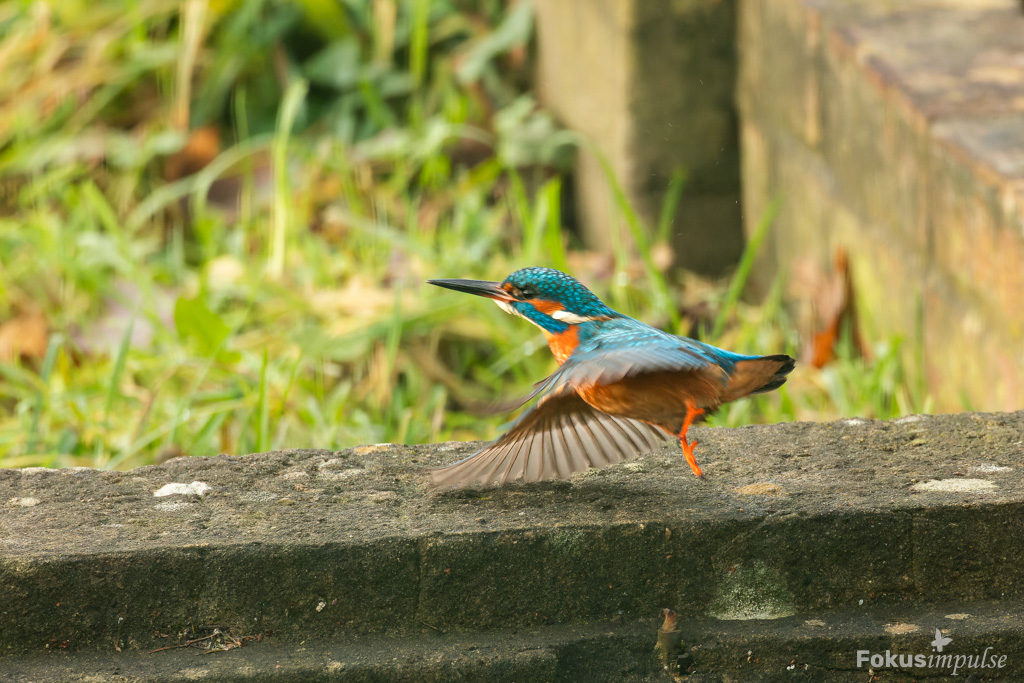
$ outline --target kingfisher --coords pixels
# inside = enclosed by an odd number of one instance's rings
[[[474,454],[447,467],[430,471],[433,484],[445,487],[490,486],[520,480],[528,482],[569,478],[571,474],[593,468],[604,468],[655,450],[667,437],[679,440],[686,461],[697,478],[704,475],[693,454],[698,442],[687,440],[687,432],[695,419],[725,403],[782,386],[796,361],[786,354],[761,356],[738,354],[686,337],[674,335],[612,310],[580,282],[559,270],[532,266],[515,271],[501,282],[460,279],[427,280],[430,284],[491,299],[506,312],[523,318],[539,327],[560,367],[537,385],[524,403],[539,396],[539,401],[498,438]]]

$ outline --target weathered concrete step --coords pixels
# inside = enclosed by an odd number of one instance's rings
[[[272,637],[226,652],[204,653],[199,646],[151,653],[147,649],[82,653],[56,652],[4,660],[0,679],[5,681],[76,682],[116,679],[124,682],[231,681],[306,681],[339,680],[364,682],[410,680],[426,683],[437,681],[672,681],[653,650],[660,618],[640,622],[548,627],[517,632],[492,631],[473,635],[452,635],[433,632],[405,637],[362,637],[336,642],[279,643]],[[1017,601],[892,610],[865,608],[774,620],[736,621],[696,618],[679,622],[684,641],[674,662],[682,661],[681,679],[695,683],[735,681],[866,681],[872,668],[887,683],[974,675],[982,680],[1020,680],[1024,675],[1024,634],[1019,626],[1023,605]],[[949,640],[939,654],[932,645],[936,628]],[[145,648],[159,647],[167,641],[154,638]]]
[[[225,624],[239,633],[274,632],[277,643],[368,634],[410,636],[429,630],[521,629],[545,625],[639,621],[670,605],[685,616],[772,617],[836,609],[1024,599],[1024,514],[1024,413],[921,417],[888,423],[861,421],[698,430],[707,481],[696,481],[673,446],[636,462],[564,482],[478,491],[437,492],[424,487],[421,468],[462,457],[473,445],[387,446],[333,452],[297,451],[252,456],[181,459],[129,472],[0,470],[0,658],[39,653],[56,642],[77,651],[145,647],[154,632],[177,633],[190,624]]]

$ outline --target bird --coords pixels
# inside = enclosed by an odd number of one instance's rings
[[[429,471],[432,484],[445,488],[500,485],[520,480],[527,482],[569,478],[573,473],[610,466],[655,450],[668,438],[678,439],[686,461],[696,477],[704,477],[693,452],[699,442],[686,439],[693,421],[726,403],[749,395],[773,390],[784,384],[796,361],[786,354],[760,356],[734,353],[688,337],[671,334],[613,310],[574,277],[550,267],[525,267],[510,274],[502,282],[464,279],[427,279],[431,285],[491,299],[506,312],[524,318],[541,329],[559,368],[537,384],[523,404],[540,397],[506,432],[474,454],[451,465]]]

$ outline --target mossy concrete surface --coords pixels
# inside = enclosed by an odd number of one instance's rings
[[[400,637],[372,636],[341,640],[282,643],[271,639],[227,653],[203,654],[190,648],[154,653],[95,651],[0,659],[4,681],[97,683],[106,680],[183,682],[201,680],[222,682],[275,681],[317,682],[328,681],[444,683],[448,681],[597,681],[672,682],[672,673],[664,670],[653,648],[660,619],[650,618],[643,622],[539,627],[511,633],[442,634],[432,631],[420,635]],[[829,612],[814,618],[796,616],[774,620],[739,621],[693,618],[681,622],[683,671],[678,679],[690,683],[826,681],[830,683],[864,683],[871,677],[869,664],[857,668],[856,651],[875,653],[934,654],[929,644],[937,627],[951,639],[944,653],[1008,655],[1004,666],[958,672],[962,680],[1022,680],[1024,636],[1018,626],[1021,604],[972,604],[970,614],[958,610],[958,606],[889,609],[869,608]],[[950,678],[951,667],[929,669],[875,671],[881,683],[907,683]]]
[[[737,627],[750,639],[772,625],[872,611],[882,619],[901,610],[932,608],[977,613],[983,604],[1006,610],[1024,600],[1024,470],[1024,413],[911,417],[887,423],[859,420],[695,430],[706,479],[696,480],[673,444],[631,463],[554,483],[440,492],[425,485],[424,469],[466,456],[475,444],[382,445],[342,451],[291,451],[238,457],[184,458],[127,472],[80,470],[0,470],[0,672],[5,663],[127,657],[178,642],[174,634],[216,625],[236,636],[264,635],[236,651],[202,656],[231,658],[257,651],[292,653],[310,647],[353,647],[379,639],[415,650],[425,638],[495,638],[498,660],[479,652],[478,668],[512,660],[555,674],[510,674],[514,680],[561,679],[567,655],[529,654],[548,636],[570,650],[596,641],[571,635],[578,626],[624,638],[636,628],[654,637],[661,608],[670,607],[711,640]],[[1022,665],[1024,656],[1014,621],[999,638]],[[853,652],[844,643],[835,653],[853,670]],[[192,648],[153,654],[174,661]],[[708,647],[704,666],[716,665]]]

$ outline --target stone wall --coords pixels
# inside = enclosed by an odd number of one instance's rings
[[[838,246],[848,251],[860,317],[868,340],[900,339],[914,381],[932,394],[932,410],[1015,409],[1024,406],[1024,12],[1011,0],[537,0],[540,65],[537,84],[542,98],[567,124],[594,140],[649,225],[655,224],[670,174],[678,165],[688,170],[688,188],[675,223],[678,262],[685,268],[716,274],[735,262],[740,249],[736,167],[742,155],[742,223],[750,233],[777,199],[781,206],[753,288],[764,290],[779,276],[790,280],[789,298],[799,305],[814,295],[792,277],[799,269],[827,269]],[[602,171],[590,152],[579,159],[577,185],[582,226],[593,244],[607,244],[609,232],[621,225]],[[741,155],[737,153],[734,95],[738,106]]]
[[[748,231],[776,197],[782,206],[761,272],[762,283],[780,273],[785,277],[808,258],[826,266],[836,246],[849,251],[857,299],[871,338],[903,338],[909,355],[923,355],[925,378],[939,410],[974,408],[1010,410],[1024,405],[1024,15],[1012,0],[865,1],[741,0],[739,16],[740,71],[738,96],[741,118],[744,198]]]

